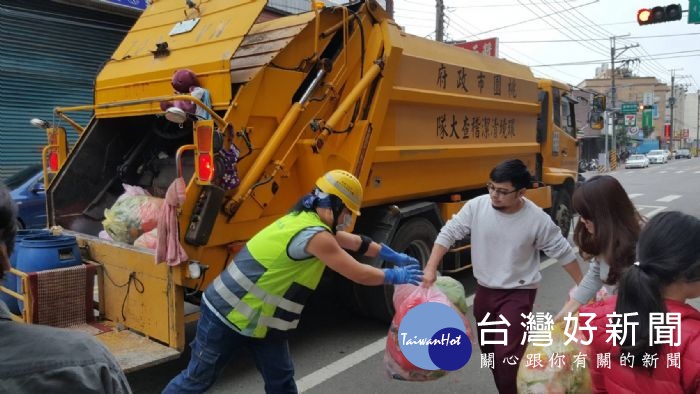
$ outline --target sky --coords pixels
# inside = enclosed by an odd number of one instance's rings
[[[670,86],[672,73],[676,82],[694,94],[700,87],[700,24],[687,24],[688,0],[679,0],[684,11],[682,20],[651,25],[639,26],[636,19],[638,9],[675,4],[670,0],[569,0],[443,0],[445,5],[445,40],[475,40],[494,37],[499,38],[499,57],[530,66],[536,76],[553,79],[575,85],[586,79],[595,78],[595,69],[605,63],[610,64],[611,36],[619,36],[615,40],[617,68],[623,60],[630,60],[629,66],[637,76],[653,76]],[[408,33],[429,38],[435,38],[435,0],[394,0],[395,19]],[[638,46],[623,51],[623,47],[638,45]]]

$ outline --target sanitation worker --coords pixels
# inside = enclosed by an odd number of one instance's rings
[[[188,366],[168,384],[163,393],[202,393],[210,387],[229,360],[246,348],[253,354],[257,368],[262,375],[267,393],[297,393],[293,367],[285,334],[297,327],[306,300],[316,287],[326,266],[356,283],[372,286],[402,284],[420,284],[422,273],[418,261],[408,255],[396,252],[384,244],[375,243],[368,237],[355,235],[345,231],[352,223],[352,214],[359,215],[363,192],[361,183],[354,175],[342,170],[331,170],[319,178],[313,191],[299,200],[287,215],[283,216],[253,236],[223,271],[204,292],[196,335],[191,345],[192,353]],[[393,268],[380,269],[358,262],[346,250],[377,257],[395,264]]]
[[[109,394],[132,393],[126,378],[112,354],[98,341],[93,337],[84,333],[46,326],[20,323],[12,321],[10,312],[4,303],[0,300],[0,393],[104,393]],[[0,280],[11,267],[9,258],[14,248],[17,226],[16,207],[7,188],[0,183]]]
[[[571,246],[563,236],[560,229],[543,210],[525,197],[526,188],[531,184],[531,176],[526,166],[521,160],[513,159],[502,162],[492,169],[489,182],[486,187],[489,193],[469,200],[442,228],[435,242],[425,269],[423,285],[427,287],[435,283],[437,267],[449,248],[457,241],[471,234],[471,252],[474,276],[477,281],[473,312],[476,320],[481,354],[494,354],[494,366],[492,371],[499,394],[515,394],[518,367],[528,342],[522,342],[526,327],[520,323],[529,323],[522,315],[527,316],[532,312],[538,285],[542,277],[540,273],[540,251],[557,260],[578,285],[583,276]],[[482,334],[479,323],[501,324],[496,329],[506,329],[506,338],[493,332]]]

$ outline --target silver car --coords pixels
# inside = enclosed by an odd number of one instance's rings
[[[649,160],[645,155],[639,154],[634,154],[630,156],[629,157],[625,163],[625,168],[645,168],[649,166]]]
[[[658,163],[658,164],[662,164],[667,162],[667,157],[664,151],[662,150],[652,150],[648,152],[646,156],[651,164]]]

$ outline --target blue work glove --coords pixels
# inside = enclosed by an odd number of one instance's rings
[[[384,273],[384,284],[391,284],[395,285],[404,284],[408,284],[419,285],[422,280],[423,273],[418,264],[412,264],[402,267],[387,268],[383,269]]]
[[[403,253],[399,253],[395,251],[388,246],[382,243],[380,248],[379,257],[383,260],[393,262],[397,266],[401,267],[413,264],[419,265],[418,260],[408,255]]]

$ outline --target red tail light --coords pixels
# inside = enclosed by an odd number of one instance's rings
[[[50,171],[54,172],[58,171],[59,165],[59,159],[58,154],[55,150],[51,150],[49,154],[48,163],[49,161],[49,167]]]
[[[199,184],[210,184],[215,176],[214,149],[213,143],[214,125],[212,120],[198,120],[195,125],[193,138],[196,146],[195,153],[195,163],[196,179]]]
[[[200,152],[198,159],[198,173],[197,175],[200,180],[208,182],[212,181],[214,174],[214,165],[212,156],[208,153]]]

